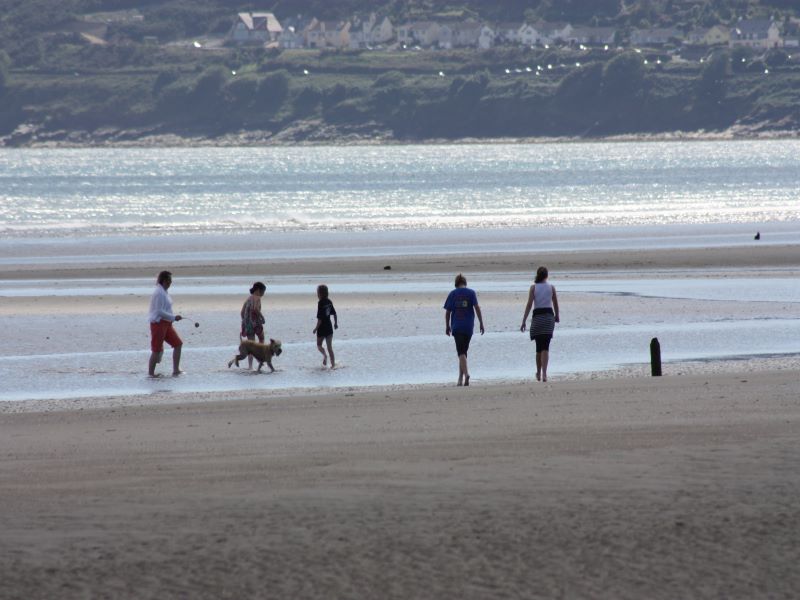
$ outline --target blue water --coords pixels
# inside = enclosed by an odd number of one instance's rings
[[[191,232],[425,229],[447,227],[538,227],[611,226],[799,221],[800,213],[796,191],[800,183],[800,141],[782,141],[368,146],[362,147],[0,150],[0,232],[5,236],[57,236]]]
[[[387,265],[398,255],[530,253],[532,267],[541,252],[667,248],[746,247],[760,230],[763,245],[800,242],[800,141],[604,143],[268,148],[0,150],[0,310],[22,300],[32,304],[29,314],[0,311],[0,401],[93,396],[259,389],[279,391],[453,382],[455,359],[452,341],[443,335],[441,303],[452,281],[452,273],[404,274],[395,271],[332,277],[342,325],[335,338],[341,367],[333,372],[321,370],[312,334],[317,277],[258,275],[267,280],[268,332],[284,341],[284,355],[275,361],[279,373],[258,375],[225,367],[235,347],[239,307],[251,277],[177,277],[172,291],[178,310],[191,305],[191,322],[180,323],[187,376],[152,381],[144,376],[149,342],[145,317],[151,279],[43,279],[31,272],[38,269],[131,266],[157,271],[164,266],[371,257]],[[555,273],[565,315],[554,340],[551,376],[571,374],[646,362],[650,338],[660,338],[665,361],[714,360],[795,355],[800,347],[800,285],[792,269],[758,273],[641,270],[612,273]],[[488,333],[474,339],[470,356],[475,383],[531,378],[534,347],[518,328],[531,273],[469,273],[484,302]],[[101,295],[109,305],[102,315],[85,315],[79,308],[82,299]],[[115,308],[117,303],[132,297],[142,311]],[[53,302],[54,312],[34,308],[39,301]],[[203,298],[211,301],[226,308],[203,308]]]

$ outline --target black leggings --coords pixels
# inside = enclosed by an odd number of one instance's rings
[[[552,339],[552,334],[543,334],[541,335],[535,335],[534,339],[536,347],[536,352],[537,354],[543,351],[549,351],[550,343]]]

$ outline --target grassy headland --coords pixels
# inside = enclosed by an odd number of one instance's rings
[[[800,63],[790,60],[787,52],[775,51],[763,57],[741,49],[709,51],[702,62],[679,60],[665,50],[496,47],[490,50],[406,51],[267,50],[259,48],[195,48],[192,44],[144,43],[156,23],[162,30],[158,40],[222,33],[236,10],[210,0],[191,6],[176,0],[139,7],[148,19],[115,25],[108,44],[92,44],[76,33],[53,32],[54,23],[67,23],[82,11],[129,7],[120,0],[72,0],[61,3],[44,25],[36,1],[12,6],[0,21],[0,37],[7,52],[0,52],[0,145],[118,143],[175,136],[260,143],[270,141],[326,141],[369,138],[407,140],[520,137],[595,137],[615,135],[734,130],[745,134],[800,130]],[[600,1],[592,17],[582,14],[582,2],[506,2],[492,9],[492,17],[524,18],[523,5],[537,5],[535,16],[591,19],[620,25],[670,20],[688,26],[727,16],[740,4],[765,10],[779,8],[780,2],[701,2],[702,11],[679,11],[685,3],[629,3],[625,15]],[[334,5],[351,15],[357,6],[296,1],[297,6],[329,16]],[[426,16],[420,3],[410,2],[402,9],[386,3],[395,18]],[[458,14],[473,11],[467,1]],[[25,26],[35,35],[21,35]]]

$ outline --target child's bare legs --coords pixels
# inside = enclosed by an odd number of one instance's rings
[[[335,358],[332,346],[332,340],[333,336],[331,335],[325,338],[328,353],[330,357],[331,369],[335,369]]]
[[[466,353],[459,356],[459,373],[458,384],[459,386],[464,385],[468,386],[470,377],[468,369],[467,357]]]
[[[321,337],[317,337],[317,348],[319,352],[323,355],[323,366],[327,366],[327,355],[325,350],[322,345],[325,338]]]

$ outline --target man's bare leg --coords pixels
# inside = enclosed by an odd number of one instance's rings
[[[183,372],[180,369],[180,361],[181,357],[182,345],[180,345],[173,348],[173,375],[179,375]]]
[[[164,352],[151,352],[149,360],[148,368],[149,376],[154,377],[156,376],[155,369],[157,364],[160,363],[163,353]]]

